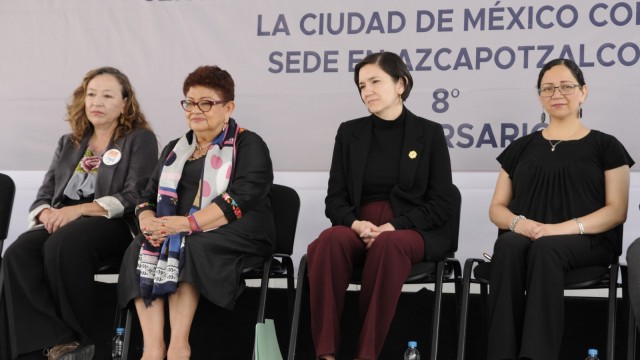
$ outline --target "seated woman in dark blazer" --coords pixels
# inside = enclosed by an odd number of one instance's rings
[[[91,359],[94,352],[94,341],[90,335],[95,302],[93,298],[94,274],[103,261],[121,257],[137,230],[134,215],[136,201],[149,178],[158,154],[158,146],[155,135],[149,128],[128,78],[116,68],[104,67],[87,72],[66,110],[72,132],[61,137],[49,168],[29,213],[30,229],[21,235],[6,250],[2,265],[4,279],[3,300],[0,306],[0,354],[4,359],[50,347],[45,353],[52,359]]]
[[[315,241],[308,246],[312,331],[316,352],[319,358],[334,359],[339,349],[340,335],[340,322],[346,290],[355,267],[363,267],[359,309],[362,325],[355,359],[377,359],[381,351],[405,280],[410,273],[411,265],[416,262],[441,259],[450,246],[450,238],[437,232],[453,215],[451,196],[453,187],[449,153],[442,126],[413,114],[402,104],[408,97],[413,84],[413,79],[402,59],[392,52],[370,54],[356,66],[354,78],[362,99],[371,115],[342,123],[335,139],[325,211],[333,226],[323,231]]]
[[[242,290],[241,273],[245,259],[250,256],[268,256],[273,252],[275,235],[270,196],[273,178],[272,164],[267,146],[257,134],[240,127],[231,116],[234,109],[234,82],[230,74],[216,66],[203,66],[194,70],[184,81],[183,90],[185,100],[181,101],[189,131],[166,146],[146,189],[142,194],[136,211],[142,232],[133,242],[125,255],[119,278],[119,302],[122,307],[134,299],[143,334],[144,346],[143,359],[187,359],[192,355],[188,337],[200,294],[222,308],[232,309]],[[168,350],[164,340],[164,308],[165,298],[169,305],[171,335]]]

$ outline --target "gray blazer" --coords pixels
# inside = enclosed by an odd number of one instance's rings
[[[146,185],[158,159],[158,145],[156,137],[152,131],[144,129],[138,129],[116,141],[110,141],[107,149],[118,149],[121,154],[121,158],[116,164],[108,165],[101,161],[95,187],[94,200],[107,210],[107,218],[132,217],[137,198]],[[86,150],[91,133],[88,133],[77,147],[72,141],[69,133],[60,138],[50,166],[38,191],[36,199],[30,208],[29,220],[31,228],[37,224],[36,217],[43,209],[51,207],[56,208],[62,207],[65,188],[75,169]]]

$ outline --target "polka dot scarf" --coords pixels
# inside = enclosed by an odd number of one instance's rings
[[[183,250],[186,233],[170,235],[161,247],[155,247],[145,240],[141,249],[137,268],[140,279],[140,284],[143,300],[148,307],[155,298],[176,292],[183,255]],[[235,159],[237,137],[241,129],[237,124],[234,119],[230,119],[228,124],[218,137],[212,141],[207,152],[198,193],[191,208],[190,214],[209,205],[215,198],[226,191],[232,176]],[[178,198],[177,189],[184,166],[195,150],[197,144],[191,131],[178,140],[174,148],[165,160],[159,181],[157,201],[157,217],[170,216],[176,215],[177,211]]]

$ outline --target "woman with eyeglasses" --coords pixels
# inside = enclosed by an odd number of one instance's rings
[[[234,82],[230,74],[216,66],[201,66],[188,75],[183,84],[185,100],[181,101],[189,131],[167,145],[136,208],[141,234],[135,239],[125,255],[119,278],[119,304],[124,307],[129,301],[134,300],[143,334],[144,348],[142,359],[188,359],[191,355],[189,336],[191,325],[200,295],[223,308],[232,309],[244,286],[240,283],[244,259],[250,256],[268,256],[274,249],[275,232],[269,192],[272,186],[273,176],[272,165],[267,146],[258,135],[239,126],[231,116],[234,109]],[[170,341],[167,348],[164,339],[164,303],[169,305]]]
[[[29,214],[29,230],[22,234],[7,248],[2,262],[3,292],[0,308],[0,359],[28,358],[33,355],[42,359],[42,352],[50,359],[67,360],[87,360],[93,358],[96,343],[92,324],[95,319],[94,275],[104,262],[120,260],[137,231],[134,210],[138,197],[148,181],[158,154],[157,140],[145,118],[128,77],[117,69],[110,67],[103,67],[89,71],[76,89],[68,106],[66,118],[72,131],[60,138],[52,160]]]
[[[489,360],[516,359],[553,360],[559,357],[563,333],[564,315],[564,274],[570,269],[587,266],[609,266],[621,253],[619,240],[627,212],[629,191],[630,167],[635,163],[624,147],[615,137],[587,127],[582,118],[582,106],[589,93],[582,71],[572,60],[556,59],[546,64],[540,71],[537,84],[539,99],[543,109],[541,121],[549,117],[549,127],[518,139],[508,146],[497,158],[501,167],[489,211],[490,219],[499,229],[499,235],[494,247],[490,278],[488,356]]]

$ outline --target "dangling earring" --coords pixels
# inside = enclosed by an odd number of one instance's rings
[[[540,122],[543,123],[545,123],[546,119],[546,115],[544,111],[542,111],[540,118]]]
[[[122,126],[125,122],[125,118],[124,114],[121,114],[120,121],[120,123]]]
[[[579,118],[582,118],[583,114],[582,113],[582,109],[580,106],[579,110],[579,114],[578,112]]]

